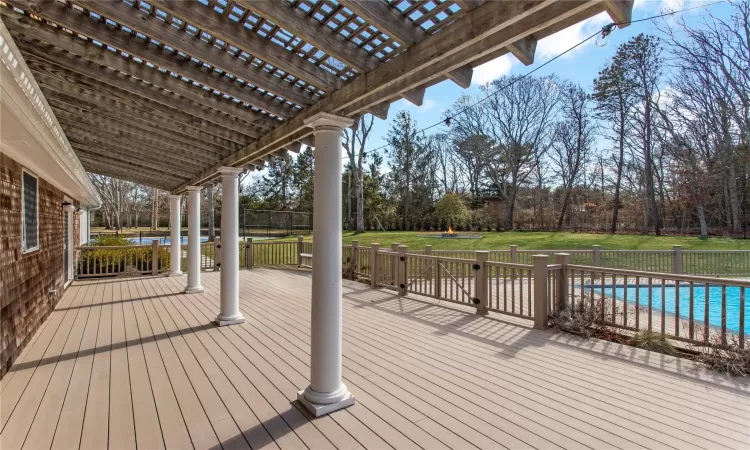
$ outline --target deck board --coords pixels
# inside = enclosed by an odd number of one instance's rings
[[[308,384],[310,356],[310,273],[270,269],[241,270],[240,306],[246,323],[221,329],[212,324],[219,304],[219,272],[203,273],[204,293],[185,295],[183,277],[149,277],[76,281],[1,382],[2,429],[1,448],[169,448],[280,449],[439,448],[750,448],[750,387],[746,380],[713,375],[690,362],[605,342],[534,330],[524,320],[497,315],[478,317],[469,308],[412,295],[402,299],[389,290],[373,290],[362,284],[344,281],[344,381],[357,398],[356,406],[315,419],[296,401],[296,392]]]

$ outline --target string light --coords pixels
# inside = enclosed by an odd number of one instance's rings
[[[727,3],[728,0],[720,0],[715,2],[696,6],[675,11],[671,11],[641,19],[622,22],[612,22],[602,27],[602,29],[591,35],[523,75],[513,80],[509,83],[488,94],[474,103],[464,108],[453,114],[446,117],[442,120],[420,130],[416,133],[422,133],[426,136],[424,132],[442,124],[449,127],[451,123],[452,119],[462,114],[506,89],[512,86],[516,83],[524,79],[592,39],[598,36],[597,44],[602,41],[604,45],[598,45],[601,47],[605,46],[607,37],[619,26],[634,24],[674,15],[697,9],[704,9],[722,3]],[[387,143],[379,147],[366,151],[369,153],[376,152],[392,145]]]

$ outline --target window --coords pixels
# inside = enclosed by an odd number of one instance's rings
[[[22,173],[22,213],[23,217],[22,232],[22,244],[24,253],[33,251],[39,248],[38,204],[38,180],[36,176],[24,170]]]

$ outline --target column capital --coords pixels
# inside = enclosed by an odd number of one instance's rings
[[[66,204],[68,205],[64,205],[64,211],[68,213],[70,213],[74,212],[76,208],[75,205],[71,204]]]
[[[80,208],[75,211],[75,214],[80,216],[84,214],[86,211],[82,209],[81,210]]]
[[[317,131],[339,131],[351,127],[354,123],[354,119],[325,112],[320,112],[308,118],[303,121],[306,126],[312,128]]]
[[[237,176],[245,170],[244,168],[238,167],[223,166],[223,167],[218,168],[217,171],[219,173],[223,176]]]
[[[203,186],[186,186],[185,189],[186,191],[191,192],[199,192],[202,190]]]
[[[171,194],[167,197],[171,200],[181,200],[183,196],[182,194]]]

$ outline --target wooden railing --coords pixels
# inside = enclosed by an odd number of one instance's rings
[[[735,343],[741,347],[745,346],[745,336],[750,330],[746,318],[748,311],[747,299],[750,292],[750,281],[724,279],[696,276],[568,264],[564,268],[566,284],[561,303],[557,308],[567,307],[575,314],[589,314],[601,324],[633,331],[649,330],[674,339],[702,345]]]
[[[160,245],[156,239],[151,245],[113,246],[83,246],[77,247],[77,278],[105,277],[131,275],[158,274],[169,270],[170,264],[169,246]]]

